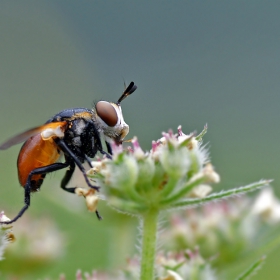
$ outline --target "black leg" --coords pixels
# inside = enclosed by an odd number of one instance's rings
[[[88,177],[87,176],[86,171],[82,164],[75,154],[73,153],[62,139],[58,138],[57,137],[56,142],[57,144],[62,151],[72,159],[81,171],[84,177],[86,182],[89,187],[94,189],[98,191],[99,189],[99,187],[95,186],[93,186],[90,182]],[[70,181],[70,178],[69,179]]]
[[[97,209],[95,212],[97,217],[99,221],[102,220],[102,217],[99,213]]]
[[[68,188],[66,187],[70,180],[74,172],[75,168],[75,162],[70,160],[66,159],[67,162],[69,162],[69,168],[70,166],[69,170],[67,170],[61,182],[61,188],[66,191],[71,193],[75,193],[75,191],[76,187],[70,188]]]
[[[70,168],[66,173],[61,183],[61,188],[66,191],[71,193],[75,193],[75,191],[76,187],[72,188],[66,188],[66,187],[70,180],[74,172],[75,168],[75,164],[77,165],[83,174],[85,178],[86,182],[90,188],[93,188],[97,190],[99,189],[99,187],[91,185],[86,174],[86,172],[82,164],[76,156],[68,147],[63,140],[59,139],[56,142],[58,146],[62,149],[62,151],[70,157],[71,157],[71,161],[66,155],[67,160],[70,164]],[[98,220],[102,220],[102,218],[97,209],[95,212],[98,219]],[[91,168],[92,166],[90,159],[86,156],[85,158]],[[105,154],[107,154],[106,151]]]
[[[61,182],[61,188],[66,191],[71,193],[75,193],[76,187],[70,188],[68,188],[66,187],[70,180],[74,172],[75,168],[75,162],[70,160],[69,159],[70,166],[69,170],[67,170],[65,175]],[[98,219],[98,220],[102,220],[102,218],[97,209],[95,212]],[[68,159],[67,160],[68,162]]]
[[[90,167],[91,168],[93,168],[91,161],[91,159],[86,155],[85,154],[85,159]]]
[[[111,146],[109,142],[105,141],[105,142],[107,149],[108,152],[111,156],[112,154],[112,150]]]
[[[65,168],[69,166],[69,163],[67,162],[63,163],[56,163],[46,166],[38,168],[35,169],[30,172],[26,183],[24,187],[25,191],[24,200],[25,205],[24,206],[20,211],[15,218],[9,221],[5,222],[1,222],[1,224],[10,224],[14,222],[23,215],[30,205],[31,182],[31,179],[33,175],[40,174],[44,174],[59,170]]]
[[[112,156],[103,150],[100,150],[100,153],[104,155],[107,155],[105,156],[109,159],[112,159]]]

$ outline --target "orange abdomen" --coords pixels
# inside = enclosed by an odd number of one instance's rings
[[[18,175],[20,184],[24,187],[26,185],[28,177],[31,171],[39,167],[43,167],[55,163],[58,159],[60,155],[59,150],[53,139],[47,140],[42,140],[41,134],[37,134],[26,141],[23,145],[21,149],[19,154],[17,163],[18,171]],[[31,181],[31,185],[32,191],[37,190],[41,185],[46,174],[37,174],[32,176]]]

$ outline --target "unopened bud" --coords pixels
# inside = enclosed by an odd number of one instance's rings
[[[215,172],[215,171],[212,164],[211,163],[207,163],[203,170],[203,172],[207,179],[207,182],[212,183],[218,183],[220,182],[220,178],[219,174]]]

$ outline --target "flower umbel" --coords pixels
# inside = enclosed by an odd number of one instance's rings
[[[151,151],[144,153],[136,137],[132,139],[132,149],[125,150],[119,146],[113,145],[113,160],[103,159],[101,168],[92,176],[102,190],[104,190],[110,205],[124,212],[131,214],[140,214],[152,208],[161,209],[168,209],[171,204],[183,198],[192,197],[205,197],[211,190],[209,183],[219,182],[219,176],[214,170],[208,159],[208,152],[202,144],[201,137],[197,140],[194,134],[185,135],[179,126],[177,135],[170,131],[167,133],[163,133],[163,137],[157,141],[153,141]]]

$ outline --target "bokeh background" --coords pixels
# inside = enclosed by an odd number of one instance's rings
[[[123,90],[125,82],[135,81],[139,89],[122,104],[125,120],[130,126],[130,137],[137,135],[142,146],[148,150],[153,139],[158,139],[163,131],[182,125],[185,132],[200,131],[207,122],[209,129],[205,138],[209,145],[212,161],[223,181],[216,189],[225,189],[242,185],[264,178],[273,178],[275,191],[279,196],[280,175],[279,171],[280,43],[280,3],[275,1],[83,1],[26,0],[22,1],[0,1],[0,130],[0,142],[25,129],[42,124],[50,117],[63,109],[73,107],[91,107],[94,101],[102,99],[116,101]],[[55,280],[62,271],[71,279],[79,267],[85,272],[97,268],[115,268],[125,264],[125,257],[134,253],[133,243],[137,232],[131,224],[136,225],[134,219],[112,212],[104,203],[99,207],[105,220],[98,222],[93,214],[88,213],[82,199],[63,192],[58,186],[64,172],[57,172],[47,178],[40,193],[33,195],[27,217],[23,219],[29,237],[45,226],[45,235],[52,235],[47,230],[53,227],[48,224],[34,224],[33,220],[42,221],[46,219],[52,221],[63,235],[60,258],[35,266],[24,251],[13,263],[8,258],[0,263],[0,269],[3,279],[13,271],[23,279],[51,278]],[[20,145],[0,153],[0,207],[11,219],[23,205],[23,192],[17,180],[16,160]],[[280,254],[277,249],[271,252],[264,267],[254,279],[276,279],[280,277],[279,260]],[[13,231],[18,236],[16,224]]]

